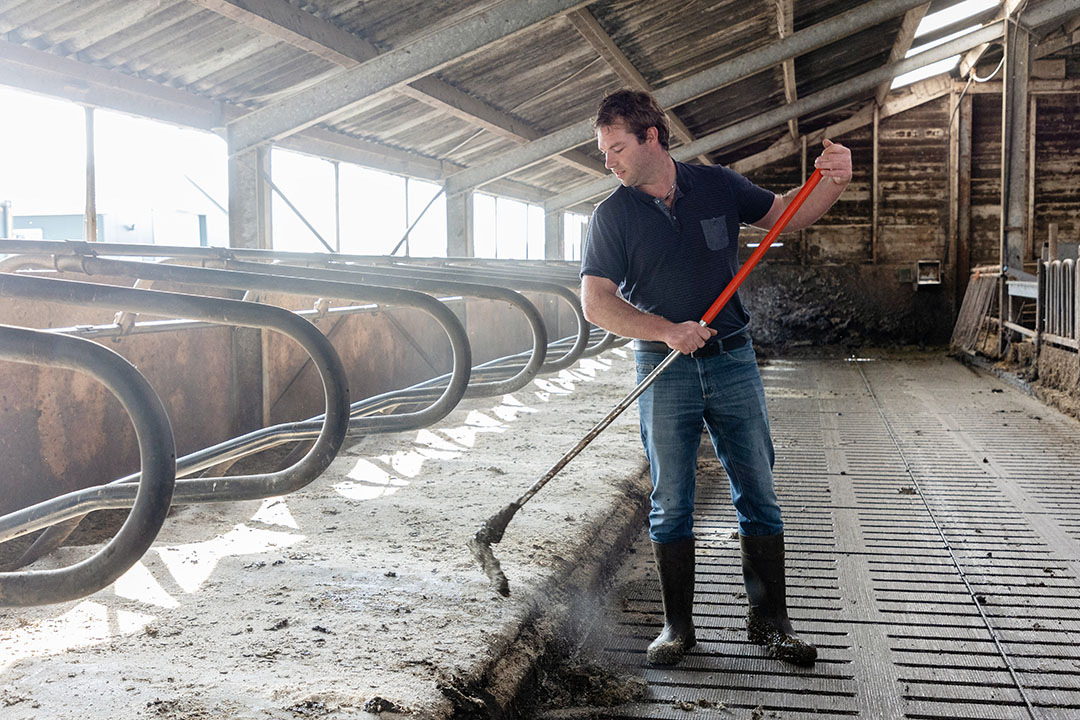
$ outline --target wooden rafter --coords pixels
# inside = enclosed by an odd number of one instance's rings
[[[955,84],[949,76],[941,75],[909,86],[906,93],[889,98],[881,108],[879,118],[883,119],[947,95],[951,92]],[[802,150],[802,138],[786,138],[771,147],[754,155],[743,158],[731,164],[731,168],[741,173],[747,173],[797,153]],[[835,138],[859,128],[869,125],[873,122],[873,103],[869,103],[847,119],[806,135],[807,146],[817,145],[824,137]]]
[[[930,5],[929,3],[910,9],[905,14],[886,64],[891,64],[903,59],[911,48],[917,28],[925,15]],[[875,100],[878,106],[883,105],[891,87],[891,81],[880,85],[876,92]]]
[[[587,8],[583,8],[567,13],[566,17],[581,35],[624,83],[631,87],[651,94],[654,90],[644,77],[614,42]],[[684,143],[692,142],[696,137],[670,109],[667,113],[670,131]],[[698,160],[704,164],[713,164],[705,154],[698,156]]]
[[[775,0],[775,6],[778,35],[780,41],[793,34],[793,0]],[[794,58],[786,58],[781,65],[786,103],[790,104],[796,102],[798,98],[795,71]],[[797,139],[799,135],[798,122],[797,117],[788,121],[789,136],[793,139]]]
[[[351,68],[378,56],[379,50],[364,39],[283,0],[189,0],[195,4],[218,13],[248,27],[287,43],[342,67]],[[468,94],[433,76],[427,76],[402,87],[399,92],[427,105],[448,113],[470,124],[521,144],[540,138],[542,132],[483,101]],[[571,150],[553,157],[556,161],[596,177],[605,177],[608,173],[601,163],[580,151]]]
[[[974,68],[980,58],[990,45],[990,43],[985,43],[968,51],[961,60],[959,66],[960,77],[966,77],[970,71]],[[992,22],[996,22],[1011,16],[1026,0],[1005,0],[1003,6],[995,16]]]

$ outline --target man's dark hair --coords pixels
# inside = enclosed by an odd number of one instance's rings
[[[669,149],[669,140],[670,134],[665,113],[653,97],[649,93],[630,90],[619,90],[609,94],[601,101],[594,124],[594,129],[622,123],[628,131],[636,135],[640,143],[645,142],[648,128],[656,126],[659,144],[665,149]]]

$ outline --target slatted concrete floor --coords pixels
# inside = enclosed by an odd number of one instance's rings
[[[777,453],[776,482],[785,513],[789,575],[789,603],[793,620],[820,648],[820,660],[809,670],[781,665],[744,640],[745,600],[726,478],[710,452],[702,453],[697,512],[699,559],[695,615],[700,643],[676,669],[648,668],[643,654],[662,617],[647,537],[620,576],[600,645],[604,662],[645,678],[649,686],[643,701],[609,711],[602,717],[665,718],[712,717],[1021,719],[1080,718],[1080,469],[1080,425],[994,377],[939,355],[879,355],[860,361],[841,357],[774,361],[763,368]]]

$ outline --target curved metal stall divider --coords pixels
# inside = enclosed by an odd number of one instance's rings
[[[502,301],[519,309],[525,317],[532,332],[533,346],[528,362],[509,379],[470,383],[464,397],[480,397],[511,393],[527,385],[543,368],[548,346],[548,333],[542,317],[534,304],[518,292],[500,286],[445,280],[413,279],[386,273],[357,271],[349,269],[323,269],[276,263],[270,264],[244,261],[226,260],[221,263],[224,269],[237,271],[324,280],[403,288],[426,293],[453,294]],[[477,374],[474,366],[472,375]]]
[[[115,395],[133,423],[140,455],[140,481],[135,491],[130,513],[116,535],[91,556],[73,565],[56,569],[0,573],[0,606],[24,606],[63,602],[88,595],[111,584],[137,562],[151,545],[168,514],[175,483],[175,448],[172,428],[160,399],[144,377],[129,362],[113,351],[90,341],[38,330],[0,325],[0,358],[8,361],[77,371],[93,377]],[[51,517],[46,508],[49,503],[41,503],[0,518],[0,541],[45,527]],[[71,493],[60,499],[67,508],[62,518],[66,520],[100,499],[101,486]]]
[[[395,432],[427,426],[446,416],[462,398],[510,393],[528,384],[539,372],[564,370],[582,357],[594,355],[615,344],[617,338],[586,323],[576,292],[577,274],[568,264],[486,262],[467,259],[405,259],[234,249],[0,240],[0,252],[23,253],[0,261],[0,270],[32,268],[134,278],[134,289],[0,272],[0,294],[121,311],[113,324],[53,329],[44,334],[84,343],[86,338],[101,338],[209,327],[224,324],[275,329],[302,344],[322,374],[328,413],[301,421],[269,426],[184,456],[174,463],[176,479],[285,443],[299,443],[286,462],[304,449],[304,442],[318,438],[301,460],[282,471],[261,475],[175,480],[174,500],[186,503],[251,499],[284,494],[309,483],[330,464],[348,429],[365,433]],[[304,318],[381,312],[388,305],[418,308],[439,322],[451,342],[453,372],[348,404],[347,383],[341,362],[326,336]],[[130,508],[142,471],[96,488],[93,502],[68,495],[33,505],[34,525],[30,530],[18,512],[0,518],[0,542],[46,527],[19,563],[26,564],[58,548],[86,513],[97,509]],[[532,334],[532,349],[470,367],[472,354],[465,331],[454,312],[438,297],[446,295],[489,299],[508,303],[524,315]],[[319,297],[314,310],[291,311],[267,304],[141,289],[156,281],[253,292],[266,292]],[[569,305],[579,328],[576,335],[551,341],[542,315],[523,292],[553,295]],[[330,428],[338,440],[329,455],[317,448]],[[344,392],[344,401],[330,402],[332,385]],[[135,321],[139,312],[172,319]],[[329,307],[330,297],[355,303],[346,307]],[[168,262],[146,262],[145,258],[166,258]],[[321,454],[322,462],[309,462],[313,454]],[[203,267],[185,267],[184,262],[202,263]]]
[[[312,359],[322,379],[326,411],[317,433],[303,426],[297,434],[289,426],[277,426],[278,434],[317,438],[305,455],[288,467],[274,473],[178,481],[171,489],[173,499],[184,502],[210,502],[271,497],[299,489],[319,476],[336,456],[348,428],[348,390],[344,367],[330,343],[313,325],[281,308],[242,301],[92,284],[74,281],[2,273],[0,277],[0,296],[115,310],[146,312],[161,316],[193,317],[211,323],[268,329],[282,333],[300,344]],[[122,509],[137,504],[137,490],[143,483],[143,472],[108,484],[55,498],[0,518],[0,542],[52,525],[28,552],[39,558],[60,544],[88,511],[107,509]],[[175,477],[177,464],[169,430],[170,484]],[[82,339],[46,332],[50,336],[96,348],[102,347]],[[114,578],[82,594],[88,594],[110,583]],[[148,547],[160,525],[145,542]]]
[[[83,241],[46,241],[0,240],[0,252],[19,253],[36,259],[46,267],[53,267],[53,255],[166,257],[196,261],[211,261],[244,260],[324,267],[352,264],[369,270],[384,269],[435,271],[452,280],[501,285],[513,290],[526,290],[519,283],[543,282],[561,286],[571,291],[569,295],[556,291],[570,306],[579,323],[578,339],[583,333],[579,325],[587,325],[580,308],[580,301],[572,290],[580,285],[576,264],[568,261],[532,260],[497,260],[478,258],[415,258],[344,254],[334,254],[240,248],[202,248],[171,246],[151,246],[117,243],[87,243]],[[605,332],[599,333],[601,340],[594,342],[590,331],[585,351],[574,358],[595,356],[611,347],[629,342]],[[566,338],[549,342],[548,352],[563,349]],[[555,371],[565,368],[547,365],[540,372]],[[5,263],[18,260],[0,261],[0,270],[5,269]],[[536,290],[542,293],[550,288]]]
[[[465,331],[457,317],[442,303],[423,293],[399,289],[281,276],[271,276],[227,270],[190,267],[85,256],[61,256],[56,257],[57,270],[181,283],[245,291],[255,290],[365,302],[413,307],[430,315],[442,326],[449,339],[453,355],[453,369],[449,383],[437,401],[422,410],[376,417],[354,417],[350,419],[350,430],[368,432],[395,432],[420,428],[439,421],[452,411],[464,394],[470,378],[471,350]]]

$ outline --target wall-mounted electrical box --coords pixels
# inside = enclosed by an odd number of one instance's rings
[[[938,260],[916,260],[915,277],[916,290],[921,286],[931,286],[940,285],[942,281],[941,276],[941,262]]]

